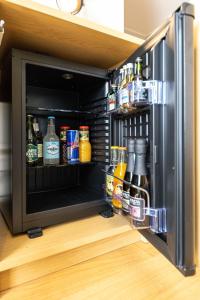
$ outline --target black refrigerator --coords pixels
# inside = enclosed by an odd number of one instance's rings
[[[81,65],[51,57],[19,50],[12,49],[5,58],[2,65],[2,77],[1,92],[10,109],[9,115],[7,106],[1,104],[1,110],[5,109],[4,116],[11,125],[4,128],[5,135],[11,137],[9,154],[10,160],[10,168],[6,170],[1,170],[1,177],[6,183],[7,188],[1,193],[0,204],[2,213],[12,233],[15,234],[29,231],[30,235],[39,235],[43,227],[62,222],[90,216],[99,213],[108,209],[104,187],[105,183],[105,170],[110,161],[110,149],[111,145],[127,146],[127,137],[137,138],[142,137],[148,141],[148,164],[150,188],[150,205],[152,222],[150,227],[140,231],[142,235],[170,260],[186,277],[195,273],[194,251],[195,247],[195,223],[194,202],[195,198],[194,155],[194,94],[193,31],[194,9],[192,5],[183,3],[165,23],[148,37],[146,41],[129,57],[125,63],[132,62],[138,57],[142,57],[149,80],[162,83],[161,95],[142,109],[137,109],[130,114],[107,113],[107,98],[110,76],[115,77],[120,70],[104,70],[88,66]],[[73,165],[45,166],[30,167],[26,165],[26,114],[33,114],[39,119],[42,135],[46,135],[47,117],[51,115],[55,116],[57,130],[64,123],[73,128],[83,125],[90,125],[90,139],[92,146],[92,162],[83,164],[79,163]],[[68,76],[71,80],[64,80]]]

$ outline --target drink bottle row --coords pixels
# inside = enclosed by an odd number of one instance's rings
[[[162,100],[162,82],[155,80],[148,80],[150,76],[149,72],[150,68],[148,65],[143,68],[142,61],[142,57],[137,57],[134,63],[129,63],[123,66],[119,71],[119,75],[115,78],[110,83],[109,91],[107,99],[107,111],[111,112],[117,109],[122,113],[132,112],[138,106],[144,106],[151,103],[157,103]]]
[[[91,161],[91,145],[89,139],[89,126],[80,126],[78,130],[71,130],[69,126],[65,125],[60,126],[60,137],[56,134],[55,127],[55,117],[49,115],[47,122],[47,134],[43,137],[39,127],[39,123],[36,117],[32,115],[28,115],[27,118],[26,146],[26,161],[29,166],[44,165],[55,165],[78,162],[86,163]]]
[[[128,147],[111,146],[111,164],[108,169],[106,177],[106,189],[107,197],[116,211],[122,212],[126,214],[130,214],[133,220],[133,224],[137,227],[146,227],[145,208],[147,206],[147,197],[145,192],[138,189],[130,186],[132,184],[138,187],[142,188],[147,191],[149,190],[149,185],[147,176],[146,159],[147,144],[145,139],[141,138],[136,139],[128,139]],[[126,181],[127,183],[123,182],[122,180]]]

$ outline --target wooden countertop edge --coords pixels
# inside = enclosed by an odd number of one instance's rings
[[[6,6],[6,3],[20,6],[24,8],[32,10],[42,14],[48,15],[54,18],[56,18],[62,20],[66,22],[69,22],[79,26],[82,26],[95,31],[100,32],[106,35],[109,35],[118,39],[119,39],[135,44],[140,45],[145,41],[137,37],[109,28],[103,26],[82,18],[75,16],[72,15],[50,7],[42,5],[38,3],[31,1],[21,0],[23,1],[17,0],[0,0],[0,4],[5,4]]]

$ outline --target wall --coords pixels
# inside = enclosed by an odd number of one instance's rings
[[[124,0],[84,0],[84,6],[81,10],[77,15],[78,16],[89,20],[104,26],[112,28],[119,31],[124,31]],[[53,8],[57,8],[56,0],[33,0],[38,3],[49,6]]]
[[[141,38],[145,38],[147,36],[157,27],[165,21],[173,12],[183,1],[179,0],[133,0],[124,0],[125,5],[124,9],[125,15],[125,32],[130,34],[135,35]]]

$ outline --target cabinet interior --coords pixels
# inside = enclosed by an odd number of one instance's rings
[[[50,115],[55,116],[56,133],[59,137],[59,127],[64,124],[68,125],[72,129],[78,129],[80,125],[89,125],[90,129],[90,141],[92,145],[92,159],[91,163],[79,163],[54,166],[46,166],[26,167],[26,211],[28,214],[75,205],[86,202],[104,200],[105,196],[103,185],[105,182],[105,175],[101,170],[103,164],[109,162],[109,131],[110,129],[109,118],[104,114],[106,109],[106,79],[91,76],[54,68],[26,63],[25,72],[26,114],[32,114],[38,118],[41,132],[43,136],[46,134],[47,126],[47,117]],[[63,77],[70,77],[68,80]]]

